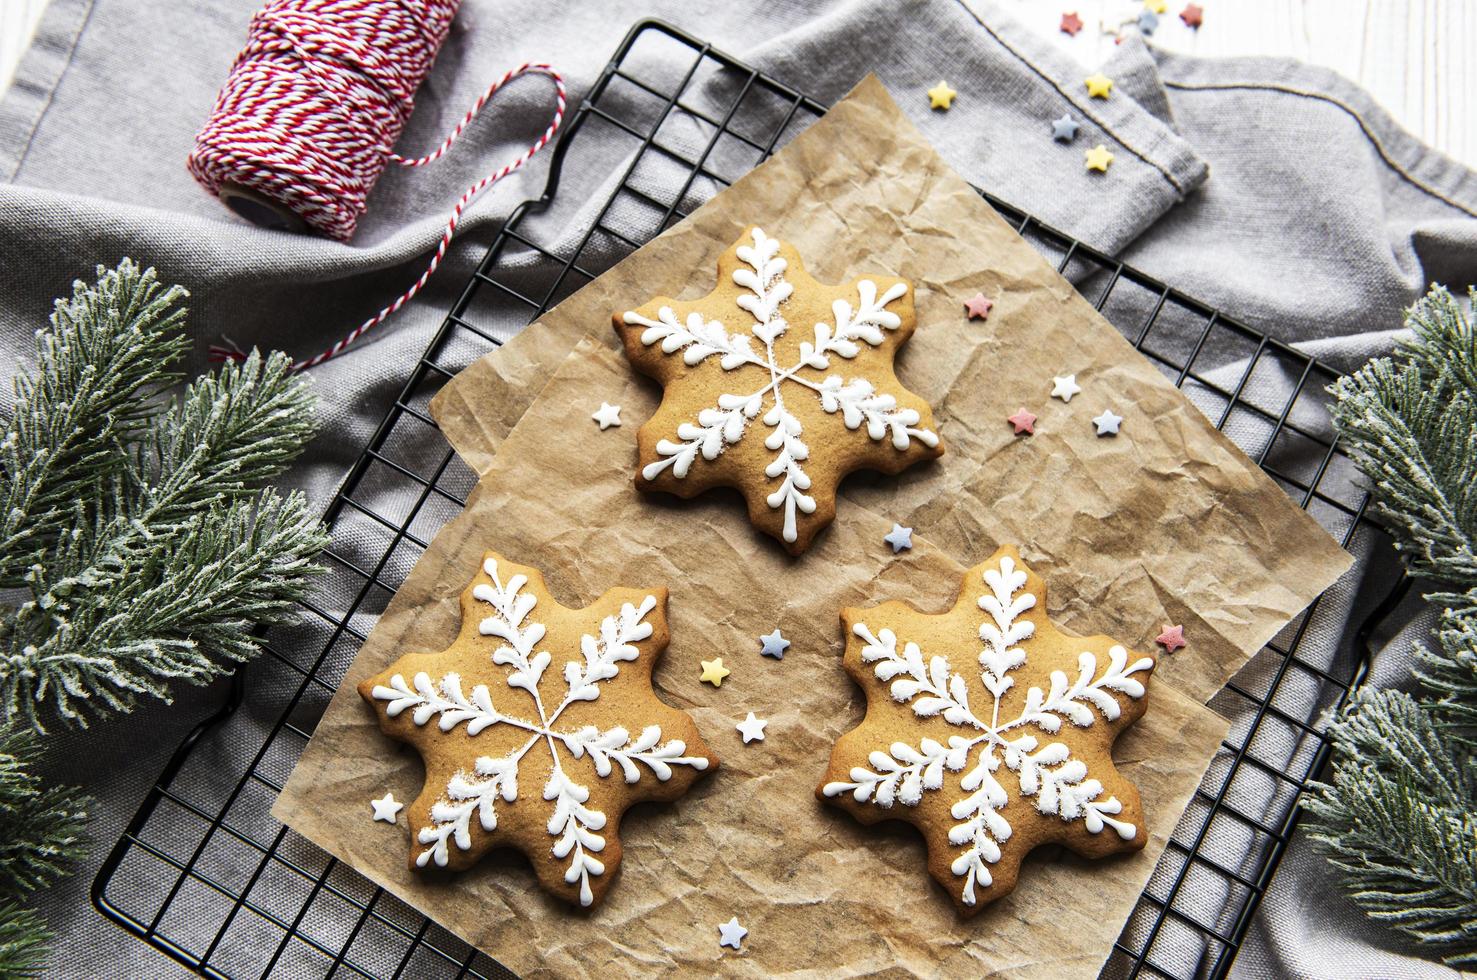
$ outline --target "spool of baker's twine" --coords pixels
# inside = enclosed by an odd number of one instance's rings
[[[440,159],[497,91],[521,75],[540,74],[553,80],[557,101],[549,126],[523,154],[470,186],[453,207],[437,249],[424,273],[410,288],[326,351],[294,365],[294,369],[311,368],[337,355],[414,298],[440,265],[465,209],[483,191],[520,167],[553,139],[563,120],[567,97],[562,77],[546,63],[524,63],[492,83],[434,151],[414,159],[392,151],[413,109],[413,99],[447,35],[460,0],[272,0],[251,19],[246,46],[238,56],[189,157],[188,167],[198,182],[243,217],[268,227],[316,232],[345,242],[352,237],[369,195],[387,164],[418,168]],[[211,347],[213,360],[242,359],[239,349]]]

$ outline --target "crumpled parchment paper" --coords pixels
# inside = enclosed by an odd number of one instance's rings
[[[522,975],[648,975],[666,970],[838,976],[881,973],[1088,976],[1096,974],[1226,729],[1203,704],[1247,658],[1348,566],[1349,558],[987,206],[925,143],[872,78],[772,159],[449,383],[432,406],[439,424],[482,479],[463,513],[436,536],[358,655],[273,811],[275,816]],[[900,824],[866,828],[812,798],[836,736],[859,722],[864,698],[840,668],[839,608],[899,598],[927,611],[948,607],[963,571],[1009,540],[1048,581],[1048,611],[1064,627],[1149,649],[1162,621],[1184,622],[1191,647],[1159,660],[1146,717],[1120,739],[1114,757],[1144,796],[1151,841],[1141,854],[1094,863],[1042,851],[1026,862],[1017,892],[963,923],[924,871],[922,838]],[[392,789],[401,800],[418,793],[422,770],[415,752],[384,739],[352,685],[408,651],[442,649],[458,630],[457,598],[486,548],[541,566],[561,602],[582,605],[612,585],[668,585],[673,641],[654,677],[662,698],[692,712],[723,767],[677,804],[638,806],[623,823],[624,870],[603,906],[577,912],[541,893],[521,856],[502,853],[449,882],[410,874],[405,826],[370,823],[368,800]],[[898,359],[900,380],[932,401],[949,452],[935,464],[889,480],[850,478],[835,522],[798,561],[750,528],[737,495],[718,491],[689,502],[642,497],[632,487],[636,427],[653,412],[660,393],[617,355],[608,316],[658,293],[690,298],[711,289],[714,259],[751,222],[797,245],[814,275],[829,282],[876,270],[914,281],[920,329]],[[718,949],[716,924],[735,914],[750,931],[742,953]],[[782,662],[759,658],[757,636],[779,625],[794,644]],[[750,710],[771,719],[765,742],[744,746],[733,727]],[[1022,404],[1041,415],[1034,438],[1014,438],[1003,418]],[[734,671],[718,690],[698,682],[698,661],[719,654]],[[881,540],[894,520],[916,527],[914,550],[894,556]],[[1068,405],[1047,398],[1053,374],[1076,373],[1085,390]],[[988,322],[965,322],[961,303],[979,289],[998,302]],[[625,425],[602,433],[587,416],[602,400],[622,404]],[[1107,406],[1126,418],[1117,439],[1097,439],[1088,420]]]

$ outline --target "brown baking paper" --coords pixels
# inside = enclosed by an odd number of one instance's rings
[[[1163,660],[1156,675],[1205,702],[1250,658],[1353,563],[1351,557],[1106,320],[937,155],[874,77],[868,77],[821,119],[767,162],[466,370],[439,392],[432,409],[454,447],[478,473],[571,348],[586,335],[619,350],[609,317],[660,295],[693,299],[713,289],[717,257],[751,224],[797,246],[810,273],[823,282],[840,282],[868,272],[901,276],[914,282],[918,329],[896,359],[898,380],[931,403],[947,452],[937,463],[880,480],[857,474],[843,484],[838,510],[859,501],[929,537],[968,567],[988,558],[999,542],[1020,543],[1024,559],[1050,583],[1063,624],[1149,649],[1164,622],[1182,623],[1192,648]],[[584,424],[604,394],[567,390],[570,424]],[[1005,418],[1022,405],[1039,414],[1034,437],[1016,437]],[[1074,373],[1084,390],[1069,403],[1048,397],[1053,376]],[[962,303],[980,290],[997,303],[986,322],[966,320]],[[1118,437],[1098,438],[1089,420],[1108,407],[1124,418]],[[626,425],[638,425],[648,417],[626,410]]]
[[[672,967],[843,975],[903,969],[924,973],[1092,975],[1099,968],[1225,728],[1200,702],[1348,565],[1348,558],[941,161],[871,78],[767,163],[448,384],[432,408],[456,449],[484,478],[464,514],[442,530],[396,596],[350,670],[273,813],[285,822],[516,970],[532,975],[648,974]],[[985,559],[1002,542],[1015,542],[1049,585],[1050,614],[1067,629],[1106,633],[1146,650],[1164,619],[1185,623],[1191,647],[1159,661],[1147,716],[1120,741],[1114,757],[1143,793],[1151,835],[1145,853],[1098,863],[1033,856],[1016,893],[962,925],[924,872],[922,840],[907,827],[864,828],[812,798],[834,738],[860,720],[862,697],[840,669],[839,608],[897,598],[936,612],[952,601],[961,569]],[[572,911],[539,893],[521,856],[496,857],[452,882],[423,881],[406,871],[406,831],[369,822],[367,800],[388,790],[410,799],[420,788],[419,758],[383,738],[351,686],[407,651],[440,649],[457,633],[457,597],[487,547],[542,567],[560,600],[580,605],[614,584],[670,586],[673,642],[655,678],[668,703],[691,709],[724,767],[682,802],[634,810],[622,829],[627,852],[621,879],[594,913]],[[845,483],[837,521],[798,562],[749,527],[739,498],[725,490],[685,503],[638,496],[633,488],[635,427],[652,413],[659,393],[618,359],[608,317],[658,294],[695,298],[712,289],[715,259],[750,222],[796,245],[818,279],[835,282],[867,271],[901,275],[915,282],[919,329],[897,361],[900,381],[932,402],[949,452],[935,464],[886,481],[855,476]],[[742,954],[718,950],[716,923],[736,914],[751,931]],[[779,625],[795,645],[781,663],[758,659],[757,635]],[[894,519],[916,527],[918,547],[894,558],[880,540]],[[733,726],[749,709],[771,719],[766,742],[743,747]],[[720,654],[735,671],[719,691],[698,683],[698,660]],[[1040,414],[1036,437],[1015,439],[1003,418],[1024,403]],[[1087,419],[1109,406],[1126,418],[1119,438],[1097,440]],[[587,417],[601,400],[622,404],[626,426],[601,433]],[[1068,405],[1047,398],[1052,375],[1075,372],[1085,391]],[[980,289],[998,302],[988,323],[964,321],[962,301]]]
[[[654,410],[658,396],[613,353],[590,341],[578,346],[496,453],[465,512],[442,530],[406,580],[351,667],[273,811],[276,817],[523,976],[647,976],[666,971],[842,976],[904,971],[921,974],[1095,976],[1226,730],[1222,718],[1163,683],[1151,683],[1148,714],[1119,740],[1114,759],[1143,795],[1150,841],[1141,853],[1091,863],[1048,848],[1027,859],[1018,889],[967,923],[927,875],[922,838],[895,823],[868,828],[814,798],[835,739],[860,721],[865,700],[841,667],[840,608],[900,599],[935,613],[953,604],[963,566],[923,538],[895,558],[881,541],[892,522],[854,502],[799,562],[755,532],[727,493],[662,507],[635,495],[628,480],[636,430],[569,423],[566,392],[598,392],[636,417]],[[353,686],[406,652],[442,649],[458,633],[459,596],[487,548],[541,566],[557,599],[578,606],[615,584],[669,584],[671,643],[653,678],[664,701],[690,711],[722,766],[674,804],[636,806],[622,823],[624,858],[620,875],[601,906],[583,913],[541,892],[525,859],[503,852],[448,881],[407,871],[410,843],[404,824],[371,823],[368,800],[390,790],[402,801],[419,793],[423,770],[417,754],[384,738]],[[778,625],[793,643],[782,661],[760,658],[757,637]],[[735,915],[749,931],[742,953],[719,949],[717,925]],[[744,746],[734,726],[751,710],[769,719],[765,741]],[[733,671],[718,690],[699,681],[700,661],[718,654]]]

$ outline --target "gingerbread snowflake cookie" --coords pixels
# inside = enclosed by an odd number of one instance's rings
[[[465,870],[491,849],[510,846],[527,854],[544,889],[585,907],[596,903],[609,887],[621,861],[620,820],[627,807],[641,800],[673,801],[718,764],[689,715],[660,701],[651,688],[651,670],[667,645],[666,589],[613,588],[583,610],[568,608],[554,600],[536,569],[518,566],[489,551],[471,585],[461,595],[463,630],[450,648],[439,653],[407,655],[357,687],[388,736],[416,747],[425,765],[425,788],[406,811],[411,832],[411,868]]]
[[[1116,737],[1146,711],[1146,684],[1156,661],[1103,637],[1075,637],[1057,630],[1046,617],[1044,584],[1008,545],[966,574],[955,606],[940,615],[924,615],[897,601],[841,613],[847,639],[843,665],[865,692],[869,705],[863,724],[840,737],[817,795],[868,824],[891,818],[914,823],[926,838],[929,870],[966,916],[1013,891],[1022,859],[1037,846],[1057,842],[1088,858],[1141,849],[1147,841],[1138,791],[1114,766],[1110,753]]]
[[[690,497],[716,486],[735,486],[745,497],[752,524],[779,539],[791,554],[802,554],[816,534],[834,519],[837,485],[850,471],[866,468],[893,474],[943,452],[928,403],[903,387],[894,374],[893,357],[915,329],[912,289],[905,280],[867,275],[840,286],[827,286],[808,276],[795,249],[755,228],[749,229],[718,261],[718,284],[707,296],[687,303],[660,296],[635,310],[615,313],[614,321],[632,365],[665,386],[662,404],[638,433],[638,488]]]

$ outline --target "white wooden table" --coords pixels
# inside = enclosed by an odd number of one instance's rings
[[[1204,57],[1260,55],[1290,57],[1331,68],[1364,87],[1406,128],[1426,142],[1471,167],[1477,167],[1477,0],[1196,0],[1204,10],[1203,27],[1193,31],[1178,19],[1188,0],[1167,0],[1167,8],[1150,40],[1168,50]],[[1128,0],[1009,0],[1008,10],[1088,67],[1106,61],[1114,45],[1113,32],[1137,17],[1145,4]],[[1060,31],[1063,12],[1076,12],[1085,25],[1075,38]]]
[[[1291,57],[1330,67],[1365,87],[1412,133],[1466,164],[1477,168],[1477,0],[1201,0],[1205,24],[1197,31],[1184,26],[1177,16],[1189,0],[1170,0],[1151,41],[1168,49],[1202,56],[1271,55]],[[1003,0],[1012,13],[1091,69],[1102,62],[1113,49],[1112,31],[1136,16],[1144,4],[1131,0]],[[7,88],[47,0],[0,0],[0,94]],[[1061,15],[1069,10],[1077,12],[1086,26],[1072,38],[1059,30]]]

